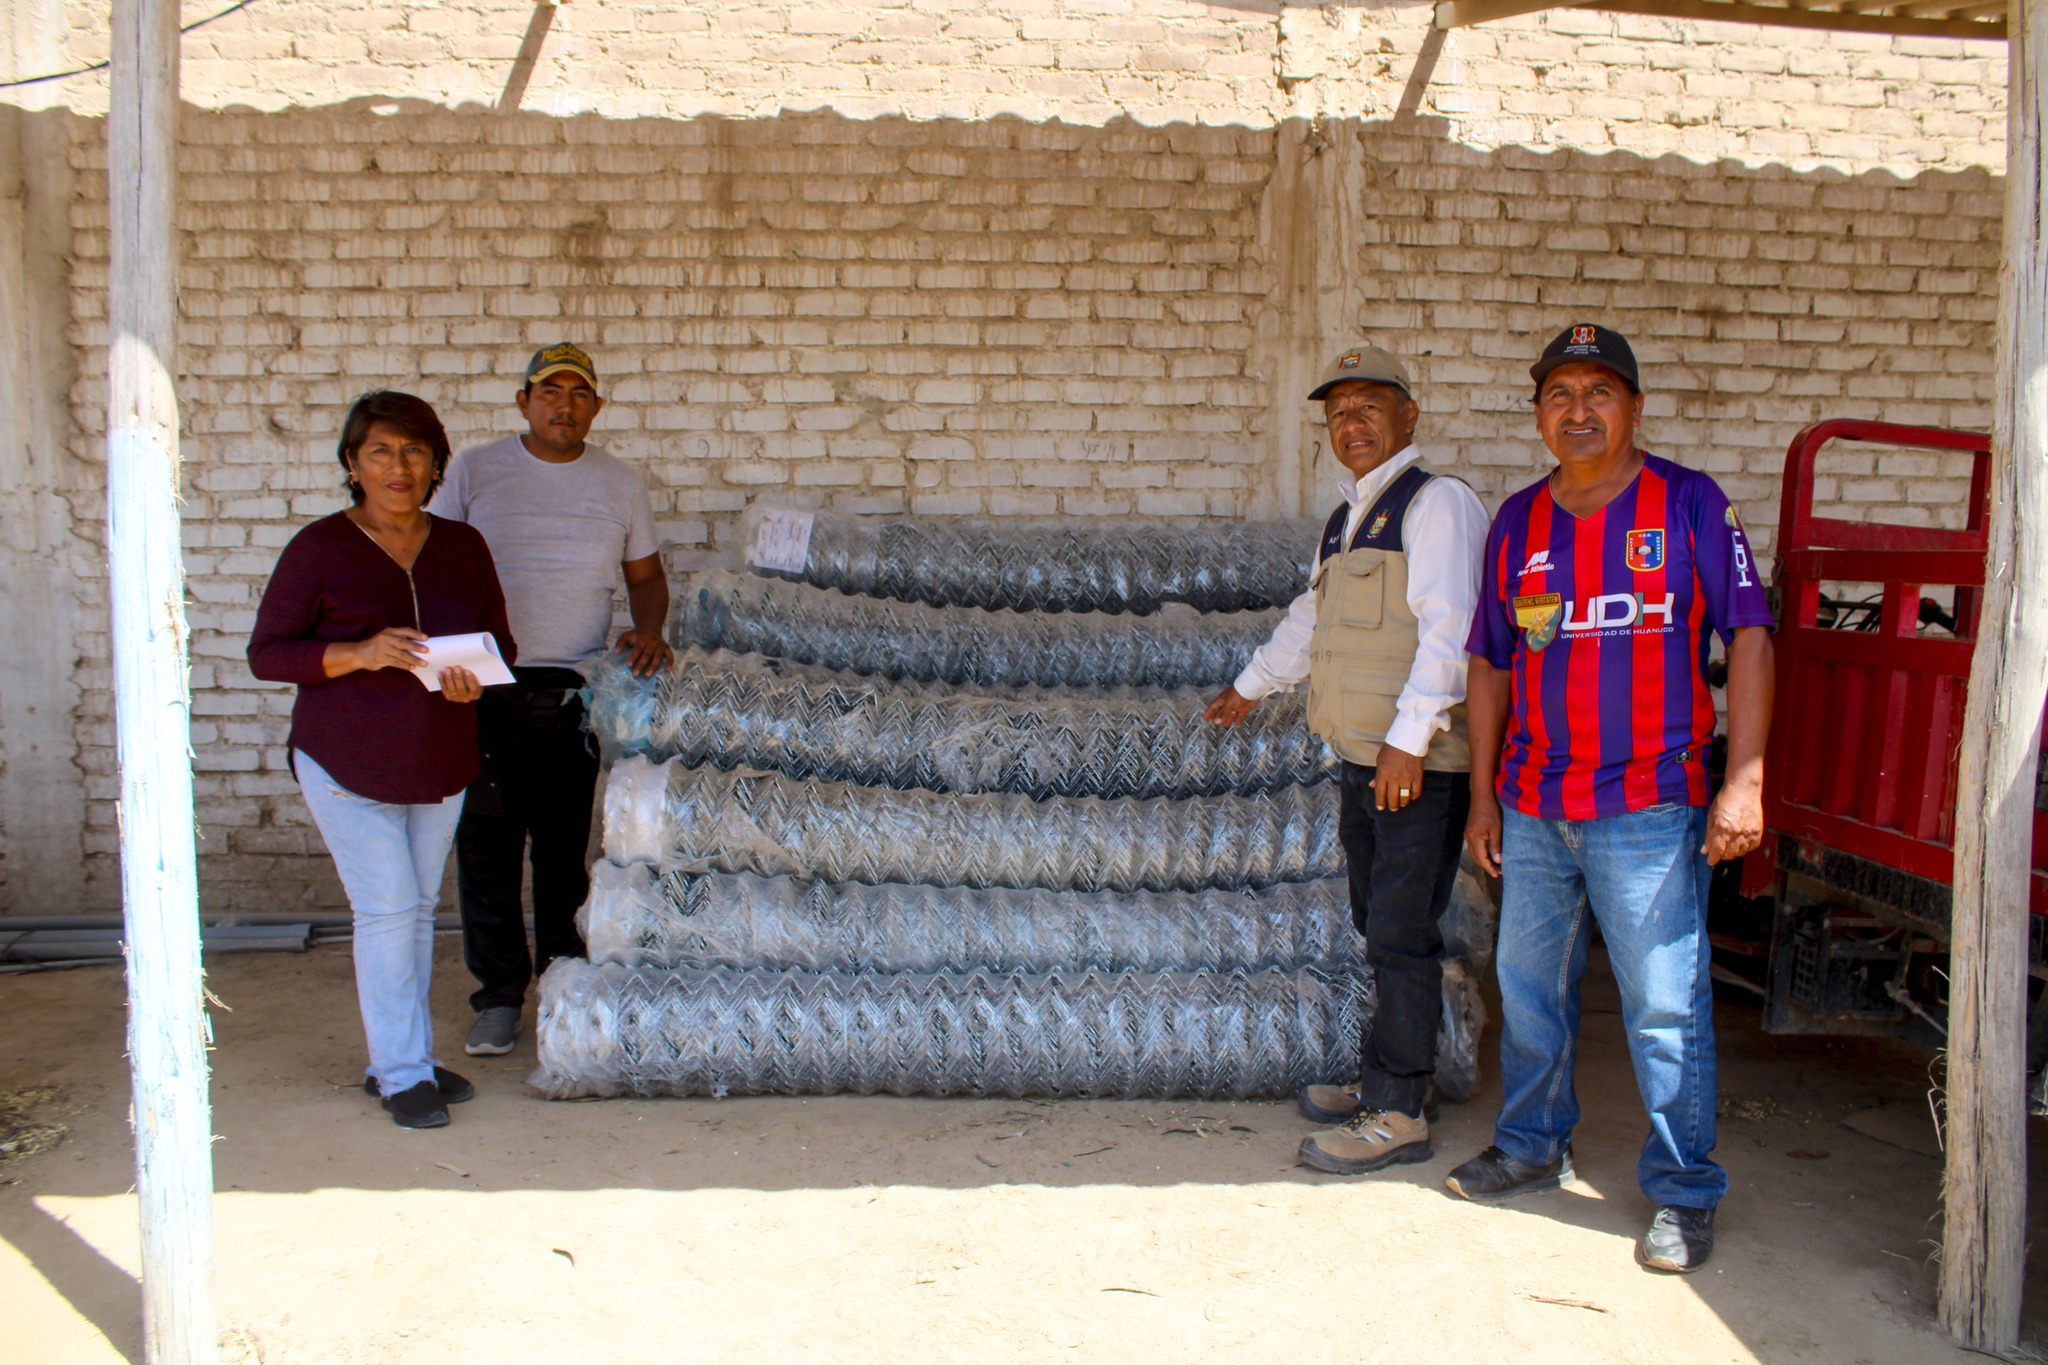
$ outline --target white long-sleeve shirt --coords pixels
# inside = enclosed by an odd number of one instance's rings
[[[1433,478],[1414,499],[1407,515],[1403,538],[1407,564],[1406,602],[1418,621],[1419,645],[1385,742],[1406,753],[1424,756],[1433,734],[1449,728],[1449,710],[1466,699],[1467,643],[1481,585],[1482,560],[1490,519],[1473,489],[1456,478]],[[1320,557],[1308,591],[1297,597],[1267,643],[1259,648],[1234,685],[1238,692],[1251,701],[1297,686],[1308,678],[1311,640],[1316,620],[1316,578],[1322,567]],[[1338,486],[1349,507],[1341,543],[1348,545],[1361,519],[1397,475],[1422,457],[1412,444],[1358,482],[1343,478]]]

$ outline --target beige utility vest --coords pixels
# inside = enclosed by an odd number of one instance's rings
[[[1373,767],[1392,723],[1419,645],[1419,621],[1408,605],[1404,524],[1409,505],[1435,474],[1418,463],[1401,472],[1366,513],[1347,547],[1343,539],[1349,505],[1340,505],[1326,526],[1313,586],[1316,596],[1316,622],[1311,639],[1307,718],[1311,729],[1345,761]],[[1433,733],[1422,761],[1426,771],[1467,773],[1470,767],[1465,705],[1461,702],[1449,711],[1450,729]]]

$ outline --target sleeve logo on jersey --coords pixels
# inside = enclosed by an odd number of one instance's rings
[[[1626,538],[1625,559],[1629,568],[1637,572],[1647,572],[1662,568],[1665,561],[1665,530],[1661,529],[1639,529],[1628,531]]]
[[[1724,520],[1729,528],[1735,530],[1742,529],[1737,510],[1730,504],[1724,508]]]
[[[1525,632],[1524,643],[1531,652],[1541,652],[1556,636],[1564,612],[1560,593],[1515,596],[1513,600],[1513,614],[1517,627]]]
[[[1537,573],[1549,571],[1553,567],[1547,548],[1537,550],[1532,553],[1520,573],[1519,577],[1525,577]]]

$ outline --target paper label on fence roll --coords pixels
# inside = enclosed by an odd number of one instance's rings
[[[814,513],[783,509],[767,509],[757,525],[749,560],[756,567],[790,573],[801,573],[805,568],[814,521]]]
[[[494,637],[488,631],[471,634],[431,637],[424,642],[426,661],[415,670],[415,675],[430,692],[441,692],[440,672],[445,668],[460,667],[470,670],[484,687],[514,682],[514,677],[503,660]]]

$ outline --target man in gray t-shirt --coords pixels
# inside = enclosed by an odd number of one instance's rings
[[[519,655],[515,685],[488,689],[479,708],[484,771],[470,789],[457,833],[458,884],[467,964],[480,985],[470,998],[477,1015],[464,1047],[472,1056],[511,1052],[527,987],[553,958],[586,953],[573,918],[588,892],[586,853],[599,762],[583,731],[578,666],[606,649],[616,588],[623,575],[633,622],[615,644],[642,677],[665,667],[672,655],[663,635],[669,597],[646,488],[637,472],[585,439],[602,405],[592,361],[579,347],[561,342],[533,355],[516,402],[530,429],[456,454],[428,510],[478,529],[493,553]],[[529,954],[521,906],[522,866],[531,845],[535,944]]]

